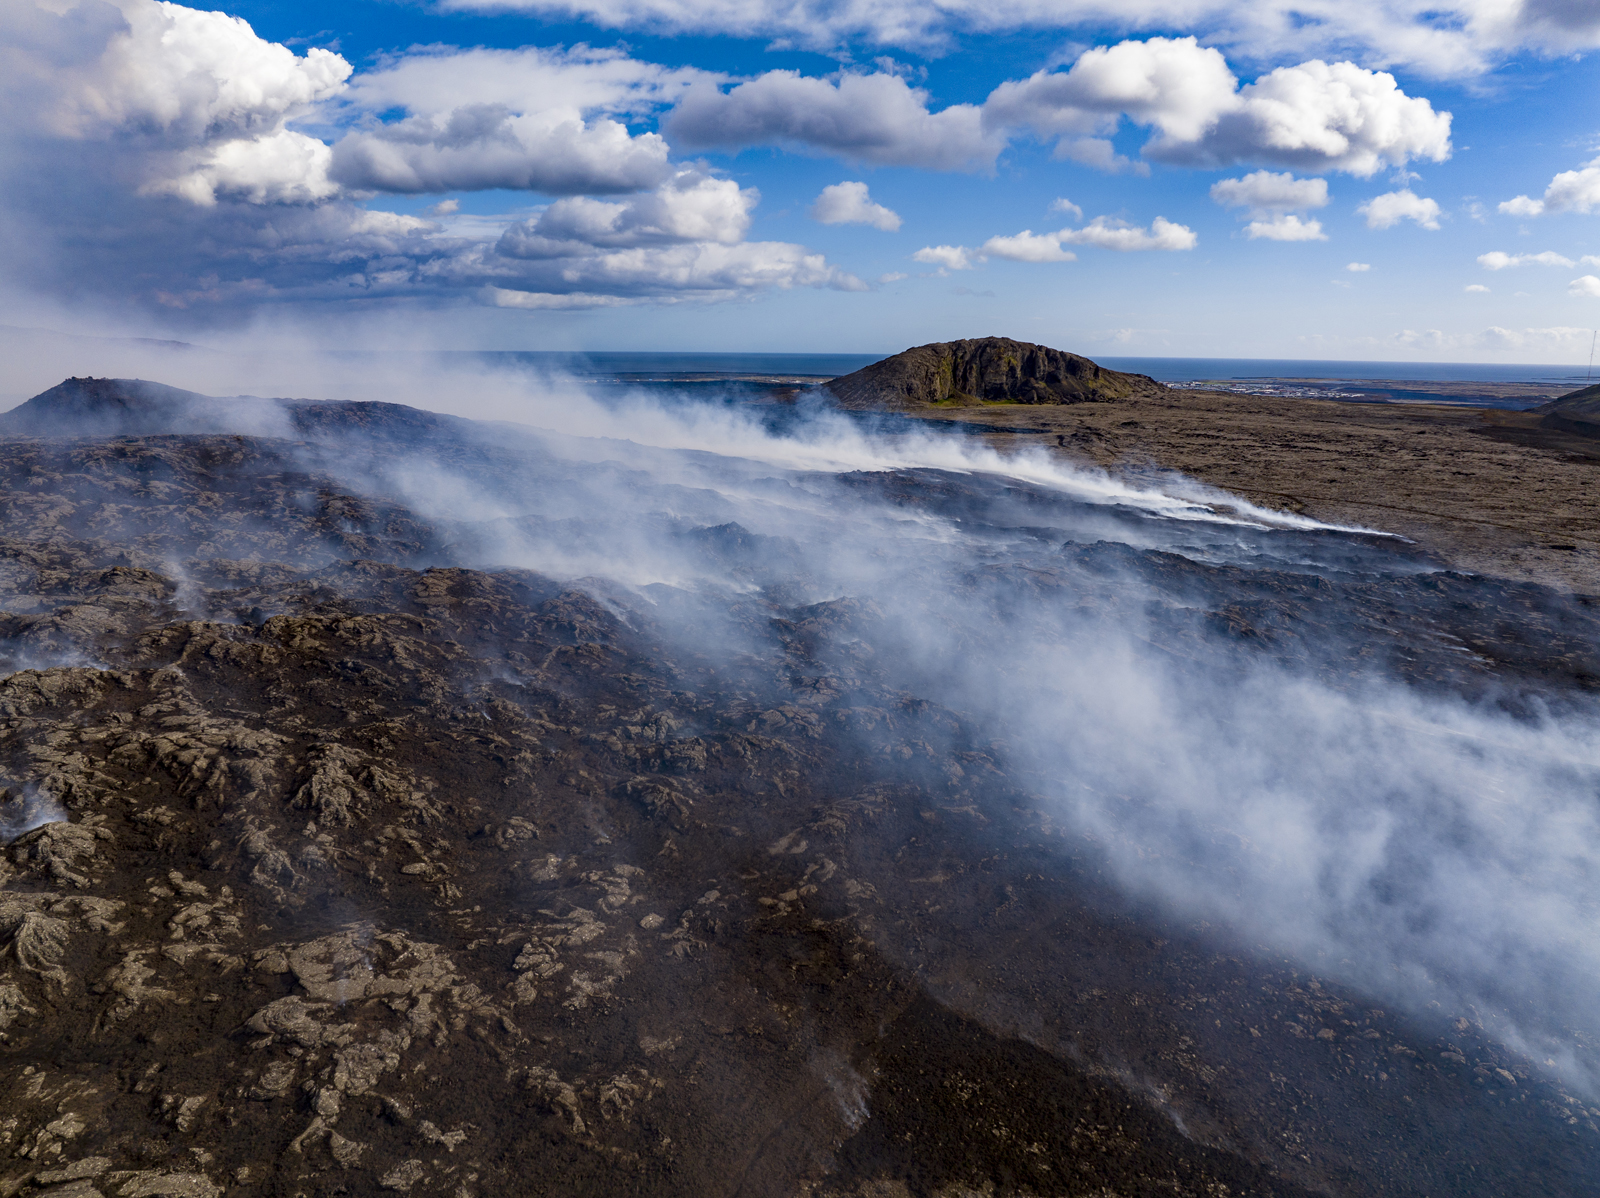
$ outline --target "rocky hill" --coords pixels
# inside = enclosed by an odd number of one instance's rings
[[[895,410],[942,403],[1005,402],[1028,404],[1067,404],[1162,394],[1166,388],[1147,376],[1111,371],[1083,356],[998,336],[916,346],[827,384],[827,389],[842,407],[853,410]]]
[[[1600,437],[1600,383],[1573,392],[1532,409],[1544,417],[1541,423],[1553,428]]]
[[[227,431],[248,421],[251,414],[239,401],[224,401],[159,383],[136,379],[73,377],[0,415],[0,435],[52,437],[74,436],[89,437],[140,436],[163,433]]]
[[[75,438],[141,437],[159,435],[235,434],[309,439],[347,433],[395,441],[462,432],[470,422],[397,404],[377,402],[209,396],[145,380],[85,377],[68,379],[0,415],[0,436]]]

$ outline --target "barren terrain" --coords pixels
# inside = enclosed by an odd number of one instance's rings
[[[1340,953],[1291,952],[1125,885],[1129,861],[1169,870],[1229,901],[1272,863],[1212,814],[1172,841],[1160,794],[1114,776],[1113,750],[1056,759],[1038,728],[1075,731],[1014,703],[1038,658],[1065,664],[1137,626],[1135,668],[1208,696],[1282,670],[1338,699],[1382,679],[1427,696],[1490,695],[1495,713],[1585,707],[1600,679],[1600,619],[1581,596],[1596,557],[1590,457],[1506,439],[1480,414],[1178,395],[1163,401],[935,410],[986,438],[1192,474],[1270,505],[1395,528],[1423,543],[1229,521],[1134,493],[1109,506],[1013,478],[911,466],[828,472],[487,430],[382,404],[294,408],[288,435],[18,436],[0,443],[0,820],[0,1196],[69,1198],[246,1195],[1028,1195],[1579,1194],[1600,1171],[1600,1103],[1556,1068],[1508,1046],[1488,1006],[1395,1003],[1346,979]],[[727,515],[744,487],[746,520],[780,504],[817,522],[817,542],[750,531]],[[496,510],[448,518],[435,498],[466,480],[493,491]],[[831,580],[856,537],[858,580],[907,560],[895,592]],[[1573,1060],[1594,1060],[1596,1027],[1558,1029]],[[1111,815],[1098,826],[1075,819],[1063,793]],[[648,575],[626,584],[592,572],[594,559]],[[1439,571],[1436,554],[1502,578]]]
[[[1123,470],[1164,469],[1182,472],[1267,506],[1400,533],[1432,548],[1461,568],[1600,594],[1600,438],[1542,428],[1539,414],[1430,404],[1373,404],[1174,391],[1161,398],[1043,407],[1002,404],[926,409],[921,418],[956,423],[1003,447],[1034,444]]]

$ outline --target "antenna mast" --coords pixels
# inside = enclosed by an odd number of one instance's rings
[[[1595,352],[1596,341],[1600,341],[1600,329],[1596,329],[1592,339],[1588,371],[1586,374],[1586,386],[1591,381]]]

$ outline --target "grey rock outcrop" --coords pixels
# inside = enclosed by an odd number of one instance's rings
[[[1162,394],[1166,388],[1148,376],[1111,371],[1080,355],[999,336],[917,346],[829,383],[827,389],[843,408],[854,410],[903,409],[950,402],[1011,402],[1029,404],[1066,404]]]

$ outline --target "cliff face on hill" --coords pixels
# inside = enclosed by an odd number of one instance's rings
[[[1147,376],[1112,371],[1076,354],[999,336],[930,344],[913,348],[828,383],[827,388],[843,408],[855,410],[910,408],[939,403],[984,401],[1035,404],[1065,404],[1163,394],[1166,388]]]

